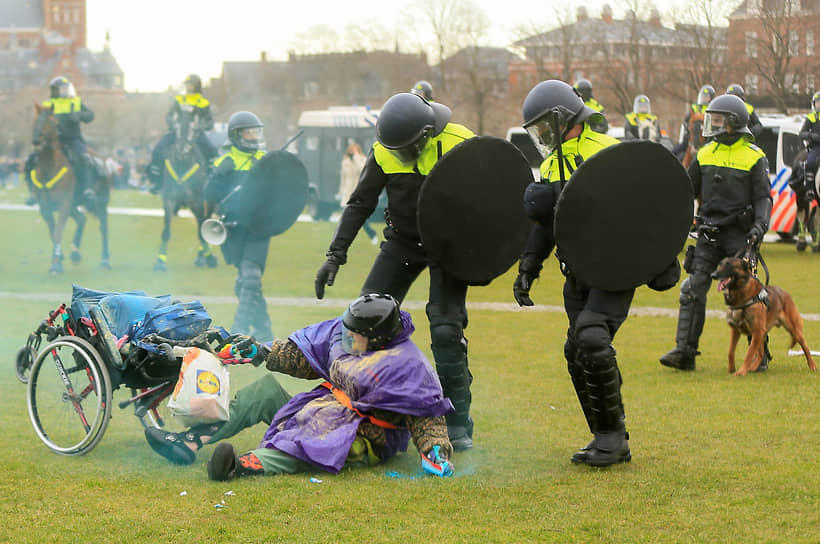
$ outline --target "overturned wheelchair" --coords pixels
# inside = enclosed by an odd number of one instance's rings
[[[112,414],[113,391],[126,386],[131,396],[118,404],[121,409],[131,406],[143,427],[165,427],[166,419],[161,414],[161,404],[171,396],[178,381],[183,357],[191,346],[219,355],[223,365],[252,362],[248,355],[225,349],[229,334],[221,327],[211,328],[211,319],[199,301],[187,303],[173,302],[170,296],[151,297],[140,291],[111,293],[74,286],[71,305],[62,304],[28,336],[26,346],[17,351],[16,370],[18,379],[27,385],[27,400],[29,417],[39,438],[54,452],[63,455],[82,455],[92,450],[102,439]],[[44,336],[47,343],[41,347]]]

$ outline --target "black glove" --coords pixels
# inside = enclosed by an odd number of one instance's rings
[[[817,195],[813,189],[809,189],[806,193],[806,199],[807,199],[810,204],[812,201],[817,199]]]
[[[648,287],[656,291],[665,291],[675,286],[679,280],[681,275],[681,267],[676,257],[671,264],[662,272],[647,284]]]
[[[534,304],[529,295],[530,289],[534,280],[537,278],[537,275],[520,270],[513,286],[513,291],[514,297],[519,306],[533,306]]]
[[[765,233],[765,228],[758,223],[755,223],[751,228],[747,234],[747,242],[753,245],[758,245],[762,240]]]
[[[337,257],[331,254],[317,272],[315,280],[315,292],[318,299],[322,299],[324,296],[325,285],[332,286],[341,263]]]

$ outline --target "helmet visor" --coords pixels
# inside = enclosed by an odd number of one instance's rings
[[[708,105],[714,97],[714,93],[710,92],[708,89],[704,89],[699,92],[697,103],[699,105]]]
[[[62,82],[57,85],[56,90],[56,96],[63,98],[72,98],[76,96],[76,93],[73,85],[69,82]]]
[[[241,146],[248,149],[263,150],[265,146],[265,143],[263,127],[251,127],[238,130]]]
[[[563,140],[563,135],[568,127],[569,121],[576,114],[567,108],[559,105],[543,115],[533,123],[525,127],[534,143],[541,153],[546,156],[554,150]]]
[[[726,114],[717,112],[705,112],[702,133],[704,137],[712,137],[727,131],[726,130],[727,124],[727,118]]]
[[[418,159],[429,141],[432,128],[428,127],[418,139],[414,142],[405,146],[397,148],[390,148],[384,147],[401,162],[406,164],[413,163]]]
[[[349,329],[343,324],[342,337],[342,348],[346,353],[354,355],[362,355],[367,351],[368,339],[367,337]]]

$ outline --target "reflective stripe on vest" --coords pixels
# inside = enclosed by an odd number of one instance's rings
[[[193,93],[195,94],[177,95],[175,98],[177,102],[181,105],[189,105],[198,108],[204,108],[209,105],[209,101],[199,93]]]
[[[42,106],[51,110],[56,115],[66,114],[81,111],[82,107],[82,102],[80,97],[59,97],[43,101]]]
[[[417,168],[419,173],[425,176],[430,172],[439,158],[439,144],[441,148],[441,155],[445,154],[456,145],[467,139],[474,137],[474,133],[462,125],[452,123],[448,123],[441,133],[431,138],[415,163],[402,163],[386,148],[378,142],[373,144],[374,155],[375,159],[385,174],[408,173],[415,173]]]
[[[702,166],[714,166],[735,169],[743,171],[750,171],[759,160],[766,156],[760,148],[741,137],[738,141],[729,146],[713,141],[700,149],[697,155],[697,161]]]
[[[239,150],[236,146],[231,146],[230,151],[226,154],[219,157],[214,161],[214,166],[218,167],[226,158],[230,157],[233,162],[233,167],[234,171],[246,171],[251,169],[256,163],[260,159],[266,154],[264,151],[260,150],[250,153]]]

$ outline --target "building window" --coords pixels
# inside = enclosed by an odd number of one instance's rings
[[[799,56],[799,35],[797,31],[792,30],[789,34],[789,39],[788,52],[790,57],[794,57]]]
[[[815,86],[815,76],[812,74],[808,74],[806,77],[806,94],[810,94],[814,92]]]
[[[745,46],[746,56],[749,58],[757,58],[757,32],[745,32]]]
[[[758,76],[755,74],[748,74],[745,78],[746,90],[747,95],[757,95],[759,91],[758,84]]]
[[[814,39],[812,30],[808,30],[806,33],[806,56],[814,56]]]
[[[787,73],[785,79],[786,87],[790,89],[792,93],[798,94],[800,91],[799,78],[800,77],[793,73]]]

